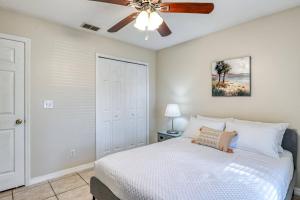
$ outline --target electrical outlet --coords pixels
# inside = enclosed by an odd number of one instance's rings
[[[76,158],[76,149],[71,149],[70,152],[70,157],[74,158],[75,156]]]

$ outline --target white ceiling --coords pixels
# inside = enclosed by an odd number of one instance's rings
[[[172,31],[172,35],[162,38],[156,31],[149,34],[149,40],[145,41],[145,32],[141,32],[134,28],[132,23],[116,33],[109,33],[105,31],[117,22],[131,13],[135,9],[116,5],[96,2],[85,0],[0,0],[0,6],[9,9],[18,11],[38,17],[63,24],[72,27],[79,28],[84,21],[100,27],[101,29],[97,34],[113,38],[143,47],[157,50],[190,40],[210,33],[252,20],[259,17],[268,15],[293,7],[300,5],[300,0],[208,0],[207,2],[213,2],[215,5],[215,9],[210,15],[188,14],[169,14],[163,13],[161,14]],[[198,0],[182,0],[190,2],[205,2]]]

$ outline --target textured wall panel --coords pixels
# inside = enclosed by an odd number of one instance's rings
[[[96,53],[100,53],[117,57],[142,61],[150,64],[150,94],[151,98],[150,105],[150,132],[155,133],[154,120],[155,86],[155,71],[156,53],[152,51],[137,47],[124,43],[91,34],[84,31],[80,31],[26,16],[0,9],[0,32],[10,34],[18,35],[32,39],[31,78],[31,169],[33,177],[44,175],[53,172],[86,163],[91,162],[95,160],[95,75]],[[43,109],[43,100],[54,100],[55,109]],[[71,149],[76,149],[76,156],[71,158]],[[155,139],[155,134],[151,137]]]

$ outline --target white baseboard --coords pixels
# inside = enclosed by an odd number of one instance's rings
[[[294,194],[298,196],[300,196],[300,188],[299,187],[295,187],[294,190]]]
[[[94,162],[89,163],[85,164],[82,165],[67,169],[59,171],[45,175],[37,177],[31,178],[28,185],[31,185],[36,184],[41,182],[50,180],[51,179],[58,178],[65,175],[81,171],[93,168],[94,166]]]

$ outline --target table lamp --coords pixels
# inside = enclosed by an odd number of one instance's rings
[[[172,134],[176,134],[179,132],[176,130],[174,130],[173,123],[175,117],[179,117],[181,114],[178,104],[168,104],[165,112],[165,116],[168,117],[172,118],[172,128],[171,130],[167,130],[167,133]]]

